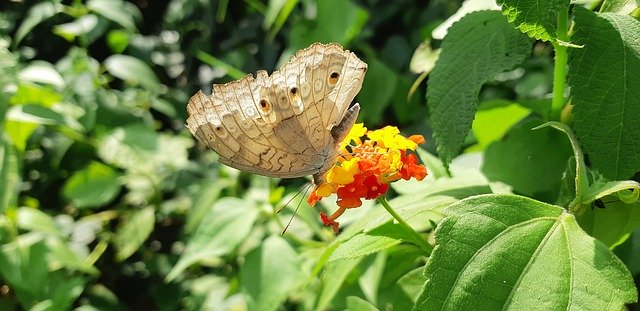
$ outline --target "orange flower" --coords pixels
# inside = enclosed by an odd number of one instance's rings
[[[336,192],[339,209],[329,216],[323,213],[319,214],[325,226],[331,226],[337,234],[339,223],[335,220],[343,214],[346,209],[362,206],[362,199],[374,199],[383,195],[388,191],[389,183],[402,179],[408,180],[412,178],[423,180],[427,174],[426,167],[419,164],[417,156],[413,153],[408,153],[415,151],[418,145],[425,142],[423,135],[413,135],[406,138],[400,134],[398,129],[390,125],[378,130],[369,131],[361,124],[356,124],[340,145],[341,155],[336,159],[336,163],[327,173],[325,182],[314,189],[311,193],[307,201],[312,206],[323,198]]]

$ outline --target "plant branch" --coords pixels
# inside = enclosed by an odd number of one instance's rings
[[[425,239],[421,235],[408,225],[408,223],[390,206],[388,202],[384,196],[381,196],[378,200],[389,214],[393,217],[411,238],[411,241],[420,247],[426,254],[426,255],[430,255],[433,249],[431,245],[427,243]]]
[[[553,81],[553,95],[550,119],[553,121],[560,121],[561,112],[565,104],[564,96],[565,90],[567,61],[568,59],[567,46],[558,41],[569,42],[568,29],[568,8],[564,8],[559,11],[557,19],[557,40],[553,42],[555,53],[554,80]]]

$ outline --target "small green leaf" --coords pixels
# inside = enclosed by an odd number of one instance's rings
[[[572,154],[571,146],[565,135],[553,129],[548,128],[536,130],[531,129],[540,124],[540,120],[527,120],[512,128],[503,140],[493,143],[486,149],[484,162],[482,170],[490,180],[500,181],[511,185],[514,191],[549,202],[555,202],[558,196],[562,177],[568,160]]]
[[[81,17],[73,21],[73,22],[57,25],[54,28],[52,32],[62,37],[66,40],[72,42],[77,37],[86,35],[90,32],[95,29],[98,24],[98,17],[92,14],[88,14]]]
[[[199,225],[187,243],[186,248],[179,260],[167,276],[166,280],[171,281],[191,265],[201,260],[214,258],[227,254],[236,248],[249,234],[258,215],[258,210],[252,203],[235,198],[224,198],[217,201],[203,218]]]
[[[503,0],[498,0],[497,3],[501,5],[503,14],[508,18],[509,22],[514,24],[519,30],[533,38],[544,41],[556,40],[556,31],[557,15],[560,10],[569,8],[570,0]]]
[[[482,85],[497,74],[513,67],[521,62],[531,53],[531,40],[508,24],[505,17],[497,11],[481,11],[468,14],[450,28],[447,36],[442,43],[440,56],[428,79],[427,98],[439,156],[447,166],[458,153],[471,126],[478,104],[478,94]]]
[[[136,252],[149,236],[155,227],[155,211],[153,207],[147,207],[140,210],[132,212],[123,223],[116,233],[115,238],[113,242],[116,249],[116,259],[120,261],[124,260]]]
[[[575,6],[575,32],[572,39],[575,43],[585,47],[578,49],[570,49],[568,80],[571,89],[573,109],[573,118],[576,134],[589,158],[591,166],[606,177],[613,180],[628,179],[640,170],[640,145],[636,142],[640,134],[640,96],[640,88],[630,86],[640,85],[640,22],[629,16],[608,13],[600,14],[593,13],[579,6]]]
[[[425,268],[427,279],[414,310],[462,310],[523,309],[533,307],[542,310],[574,309],[605,310],[620,310],[627,303],[636,302],[637,294],[631,275],[625,266],[605,245],[589,236],[580,228],[571,214],[565,213],[563,209],[524,197],[509,195],[484,195],[463,200],[449,207],[446,212],[449,216],[439,226],[435,233],[437,245]]]
[[[104,61],[104,65],[109,73],[114,76],[134,85],[140,85],[146,88],[150,91],[155,92],[159,91],[161,86],[160,82],[151,68],[145,63],[139,59],[128,55],[111,55]]]
[[[261,246],[248,254],[245,261],[240,270],[239,281],[243,290],[247,295],[248,310],[276,310],[289,295],[297,288],[301,285],[304,280],[304,276],[301,271],[301,262],[299,256],[293,248],[283,239],[279,236],[270,236],[263,242]]]
[[[131,32],[136,31],[136,28],[134,18],[135,15],[130,13],[132,9],[136,9],[135,7],[126,5],[123,1],[117,0],[89,0],[86,4],[87,8],[104,17],[119,24],[124,28]]]
[[[117,54],[121,53],[128,47],[131,37],[130,33],[120,30],[112,30],[107,35],[107,43],[113,52]]]
[[[64,87],[66,83],[62,76],[51,63],[43,61],[34,61],[29,63],[29,65],[24,68],[20,70],[18,74],[19,80],[31,82],[41,83],[48,84],[52,85],[59,89]]]
[[[89,165],[73,174],[65,183],[63,187],[63,195],[74,204],[75,208],[99,207],[109,203],[120,192],[121,186],[118,180],[118,174],[110,167],[100,162],[92,161]]]

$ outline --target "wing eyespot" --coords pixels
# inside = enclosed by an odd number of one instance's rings
[[[260,108],[264,113],[269,113],[271,111],[271,107],[270,103],[266,100],[265,99],[261,99],[259,102]]]
[[[337,83],[339,79],[340,75],[340,73],[336,71],[333,71],[328,77],[327,81],[329,86],[335,86]]]

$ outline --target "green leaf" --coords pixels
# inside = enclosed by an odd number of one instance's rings
[[[116,77],[134,85],[140,85],[152,92],[158,92],[161,86],[160,82],[151,68],[145,63],[139,59],[128,55],[110,55],[104,62],[104,66],[110,74]]]
[[[37,84],[23,82],[23,83],[18,84],[18,88],[15,94],[10,99],[10,104],[14,105],[35,104],[43,106],[51,109],[54,104],[59,103],[62,99],[62,95],[60,92],[56,91],[49,87],[41,86]]]
[[[269,31],[268,37],[271,42],[275,36],[279,31],[285,23],[287,19],[300,0],[270,0],[268,5],[263,24],[263,28]]]
[[[568,9],[570,2],[569,0],[527,0],[523,1],[513,0],[498,0],[497,3],[501,5],[503,14],[508,18],[509,22],[514,24],[519,30],[533,38],[544,41],[551,41],[556,39],[556,31],[557,15],[560,10]]]
[[[113,52],[117,54],[122,53],[129,45],[131,38],[131,34],[125,31],[119,30],[112,30],[107,35],[107,43]]]
[[[571,146],[565,135],[553,129],[548,128],[536,130],[531,129],[540,124],[540,120],[527,120],[512,128],[503,140],[493,143],[486,149],[484,162],[482,170],[490,180],[500,181],[511,185],[514,191],[549,202],[555,202],[558,196],[562,177],[568,160],[572,154]]]
[[[351,1],[337,0],[326,0],[315,3],[317,7],[317,14],[315,20],[305,20],[295,23],[292,28],[289,36],[290,40],[290,47],[294,50],[303,48],[315,42],[335,42],[347,46],[352,42],[361,31],[363,27],[369,19],[369,13],[365,10]]]
[[[347,306],[346,310],[351,311],[379,311],[379,309],[375,307],[375,306],[363,299],[356,296],[350,296],[346,298],[346,302]]]
[[[46,259],[47,250],[42,240],[42,235],[38,234],[27,234],[19,236],[15,241],[0,246],[0,273],[5,281],[12,286],[20,303],[25,306],[30,306],[46,297],[46,283],[48,271]]]
[[[593,206],[578,217],[578,221],[580,225],[588,234],[597,239],[612,249],[625,241],[629,236],[633,232],[640,227],[640,202],[636,202],[631,205],[615,199],[615,197],[606,197],[602,199],[604,208]]]
[[[437,245],[425,268],[426,282],[414,310],[519,309],[532,308],[543,310],[573,309],[606,310],[621,310],[625,303],[636,302],[637,294],[631,275],[625,266],[606,246],[584,233],[571,214],[563,212],[561,208],[523,197],[511,195],[484,195],[460,201],[447,209],[448,217],[440,224],[435,234]]]
[[[40,105],[31,104],[12,106],[7,112],[6,116],[7,120],[44,125],[61,125],[65,124],[65,117],[61,114],[49,108]]]
[[[87,8],[104,17],[119,24],[121,26],[129,31],[133,32],[137,30],[136,29],[134,18],[134,14],[131,14],[131,9],[135,9],[135,7],[127,6],[125,8],[125,4],[123,1],[105,0],[91,0],[86,3]]]
[[[58,88],[62,88],[66,85],[65,81],[62,76],[55,68],[51,63],[43,61],[34,61],[29,63],[29,65],[19,71],[18,76],[20,81],[25,81],[48,84],[52,85]]]
[[[113,242],[116,249],[116,259],[120,261],[124,260],[136,252],[147,239],[155,227],[155,211],[153,207],[148,207],[135,211],[130,215],[129,215],[122,226],[117,231]]]
[[[604,0],[600,8],[600,12],[609,12],[627,15],[631,13],[639,7],[640,3],[636,0]]]
[[[423,274],[424,268],[420,267],[413,270],[401,277],[397,282],[398,285],[405,294],[412,299],[414,303],[415,303],[422,289],[423,285],[427,280],[425,275]]]
[[[99,162],[93,161],[84,168],[75,172],[65,183],[63,187],[63,195],[74,204],[75,208],[99,207],[111,202],[120,191],[121,186],[118,180],[118,175],[111,167]]]
[[[18,155],[14,147],[0,134],[0,214],[4,213],[9,207],[14,206],[17,198],[18,188],[18,184],[20,180]]]
[[[27,34],[31,32],[38,24],[62,11],[62,7],[59,3],[47,2],[42,2],[32,6],[29,10],[26,16],[20,25],[17,31],[16,31],[13,44],[17,46]]]
[[[616,180],[627,179],[640,170],[640,145],[636,142],[640,134],[640,96],[640,88],[629,86],[640,85],[640,22],[629,16],[608,13],[596,14],[576,5],[573,42],[584,47],[570,50],[568,77],[574,106],[573,118],[576,134],[589,158],[591,165],[607,178]]]
[[[170,281],[174,279],[184,271],[189,266],[202,260],[209,259],[225,255],[234,250],[249,234],[258,215],[258,210],[252,203],[235,198],[224,198],[217,201],[209,211],[203,218],[198,227],[190,238],[185,250],[176,264],[167,276],[166,280]]]
[[[385,110],[389,105],[397,84],[398,75],[384,63],[374,59],[368,62],[368,67],[361,91],[357,94],[357,100],[368,109],[363,109],[360,113],[360,117],[363,122],[367,124],[377,124],[381,122],[383,118],[383,114]]]
[[[245,261],[240,270],[239,280],[240,284],[247,297],[248,310],[276,310],[289,295],[297,288],[301,285],[304,280],[304,276],[301,271],[301,261],[298,254],[285,240],[278,236],[270,236],[263,242],[261,246],[248,254]]]
[[[479,110],[476,114],[472,124],[472,131],[478,143],[466,149],[466,152],[485,150],[489,144],[502,138],[508,131],[511,128],[528,115],[531,111],[515,103],[486,110]],[[482,103],[479,105],[482,107]]]
[[[326,310],[332,300],[338,292],[350,272],[362,261],[363,257],[359,257],[357,258],[351,258],[338,260],[330,262],[327,265],[323,275],[323,287],[317,304],[314,310]]]
[[[481,11],[468,14],[450,28],[447,36],[442,43],[440,56],[428,79],[427,99],[439,155],[446,165],[457,155],[471,126],[478,104],[478,94],[482,85],[497,74],[513,67],[521,62],[531,53],[531,40],[513,28],[498,11]]]
[[[344,242],[334,251],[329,260],[332,261],[343,259],[362,257],[391,247],[398,244],[403,241],[397,239],[384,236],[373,236],[365,234],[359,234]]]
[[[58,35],[62,37],[67,41],[72,42],[77,37],[81,36],[85,36],[95,29],[98,24],[98,17],[92,14],[88,14],[78,18],[72,22],[63,24],[57,25],[53,28],[53,33]]]

